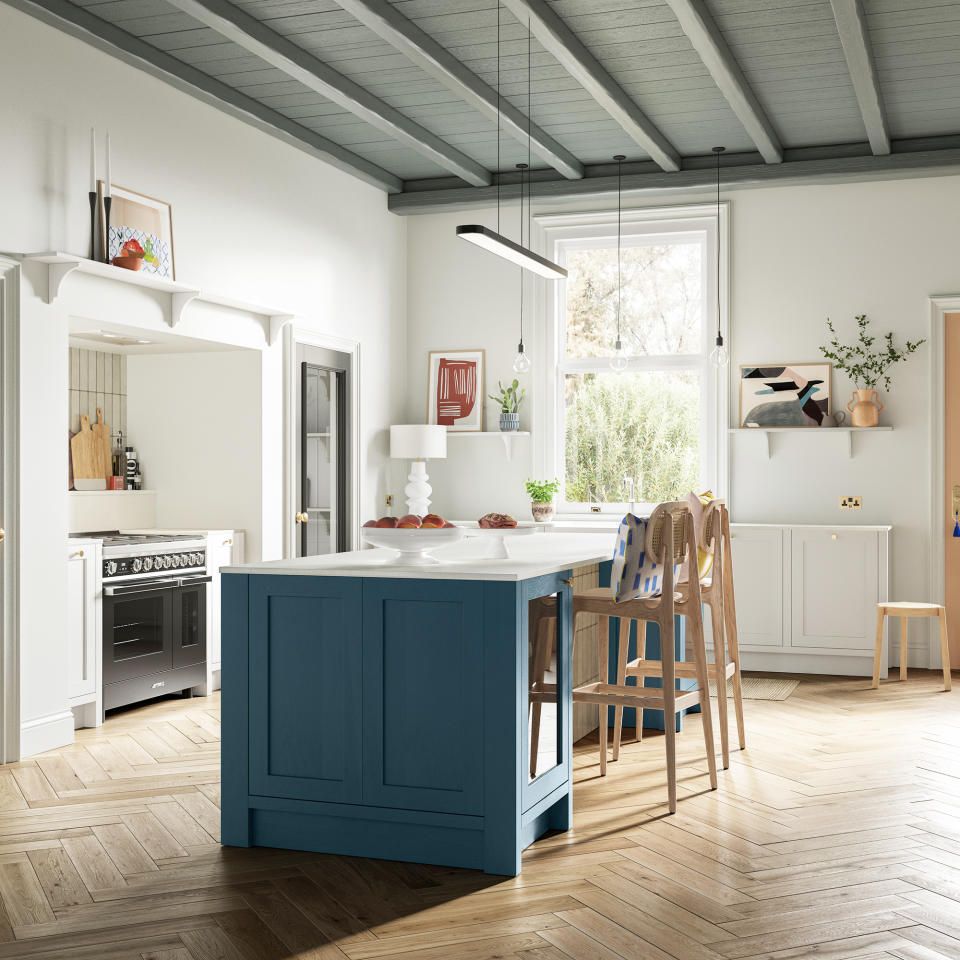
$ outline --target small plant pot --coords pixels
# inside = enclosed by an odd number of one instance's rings
[[[510,432],[519,430],[519,413],[507,413],[501,412],[499,418],[499,427],[501,432]]]
[[[552,521],[554,514],[554,502],[541,502],[533,501],[531,504],[531,513],[534,521],[540,523],[544,523]]]

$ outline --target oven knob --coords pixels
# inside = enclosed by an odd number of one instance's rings
[[[171,566],[171,558],[168,556],[163,556],[158,558],[158,562],[160,566],[164,569],[169,569]]]
[[[187,564],[187,559],[188,559],[186,554],[181,554],[176,556],[176,565],[179,567],[185,567]]]
[[[152,557],[148,556],[143,559],[143,567],[144,571],[148,572],[152,570],[154,565],[154,560]]]
[[[117,565],[116,561],[112,560],[105,561],[105,571],[108,576],[112,576],[116,574],[117,570]]]
[[[203,566],[205,562],[205,558],[203,553],[196,553],[196,566]]]
[[[143,560],[140,558],[134,558],[132,561],[132,571],[135,573],[139,573],[143,568]]]

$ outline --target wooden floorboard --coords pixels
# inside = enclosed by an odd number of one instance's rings
[[[75,745],[0,768],[0,959],[71,960],[636,960],[960,960],[960,693],[942,693],[934,673],[912,672],[907,683],[890,682],[873,692],[867,680],[805,678],[788,701],[745,703],[748,750],[734,751],[714,793],[708,790],[698,716],[688,717],[678,744],[678,813],[667,813],[662,735],[649,730],[639,744],[628,730],[621,756],[600,778],[595,735],[575,747],[575,830],[542,838],[524,854],[524,871],[516,878],[488,877],[474,871],[276,850],[219,847],[219,697],[165,700],[115,714],[99,729],[78,731]]]

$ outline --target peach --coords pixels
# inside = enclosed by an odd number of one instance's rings
[[[435,527],[442,527],[446,521],[439,515],[431,513],[424,517],[422,522],[424,526],[429,525]]]
[[[362,525],[366,528],[373,528],[377,527],[377,520],[370,520]]]
[[[413,527],[418,529],[421,525],[422,521],[419,516],[412,514],[408,514],[400,518],[398,526],[406,528]]]
[[[398,525],[398,520],[394,517],[386,516],[380,518],[376,523],[376,527],[385,529],[392,528],[396,528]]]

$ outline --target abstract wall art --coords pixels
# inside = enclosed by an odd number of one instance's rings
[[[740,426],[745,427],[820,427],[830,412],[832,367],[830,363],[819,362],[784,365],[746,365],[740,367]]]
[[[467,350],[463,351],[437,351],[428,353],[428,423],[446,425],[449,432],[482,432],[483,402],[484,350]]]

